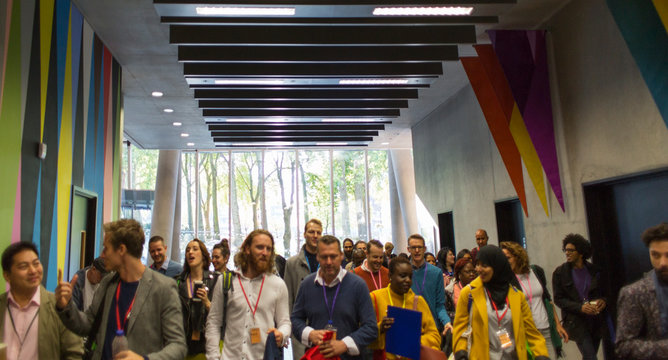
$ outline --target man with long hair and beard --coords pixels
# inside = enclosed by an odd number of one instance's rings
[[[250,359],[262,359],[268,335],[273,332],[277,347],[284,346],[291,333],[290,315],[288,309],[288,292],[284,281],[274,273],[274,240],[272,234],[265,230],[258,229],[251,232],[244,241],[239,251],[234,257],[236,268],[231,280],[232,284],[228,294],[226,318],[224,333],[225,344],[221,355],[219,345],[224,306],[223,281],[218,281],[214,290],[212,303],[206,326],[207,352],[207,359],[239,359],[243,357]]]

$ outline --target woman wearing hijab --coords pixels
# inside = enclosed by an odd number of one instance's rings
[[[534,322],[540,333],[544,336],[550,357],[554,359],[562,355],[562,346],[560,338],[563,338],[567,343],[568,339],[567,331],[561,326],[555,307],[552,301],[549,291],[546,286],[546,279],[544,271],[539,265],[530,265],[528,255],[525,249],[515,242],[501,242],[500,246],[506,257],[513,271],[530,306]]]
[[[499,247],[489,245],[481,248],[477,255],[477,271],[479,276],[461,291],[460,300],[457,305],[453,334],[453,347],[456,360],[466,359],[485,360],[526,360],[529,349],[536,360],[549,359],[544,338],[534,325],[530,308],[522,292],[516,287],[517,281],[506,257]],[[470,349],[467,343],[470,339]]]
[[[418,296],[411,290],[413,269],[409,260],[402,257],[396,257],[390,261],[389,267],[390,283],[388,287],[377,290],[371,293],[372,302],[376,311],[377,324],[379,332],[377,340],[370,345],[370,349],[374,349],[374,359],[393,359],[398,358],[393,354],[389,353],[385,353],[385,334],[392,326],[394,319],[387,317],[387,310],[388,306],[392,306],[415,310],[422,312],[421,344],[436,350],[440,350],[441,336],[437,328],[428,305],[424,298]]]

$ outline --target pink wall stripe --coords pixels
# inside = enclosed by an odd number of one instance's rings
[[[4,42],[7,46],[4,47],[4,51],[2,55],[2,64],[0,64],[0,113],[2,112],[3,94],[4,84],[6,69],[7,56],[8,54],[11,19],[13,0],[7,0],[6,15],[5,23]]]

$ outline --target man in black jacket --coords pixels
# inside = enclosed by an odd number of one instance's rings
[[[569,234],[563,240],[563,250],[566,255],[567,261],[556,269],[553,274],[554,303],[562,309],[563,325],[569,335],[576,343],[582,355],[583,360],[596,359],[602,337],[605,332],[605,320],[603,311],[606,307],[606,301],[599,284],[600,273],[593,264],[587,261],[591,255],[591,244],[580,234]]]

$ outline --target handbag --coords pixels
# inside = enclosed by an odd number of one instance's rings
[[[325,360],[324,356],[320,353],[319,346],[310,347],[300,359],[301,360]],[[328,331],[324,334],[323,341],[328,341],[332,339],[333,333]],[[340,360],[339,356],[334,357],[328,359],[330,360]]]

